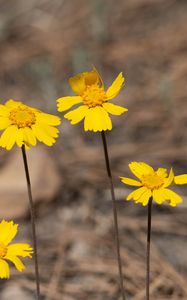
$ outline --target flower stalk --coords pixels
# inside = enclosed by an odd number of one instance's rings
[[[119,273],[119,278],[120,286],[122,297],[123,300],[125,300],[125,294],[123,281],[122,264],[120,252],[120,243],[119,236],[118,223],[117,206],[115,196],[113,180],[110,165],[108,153],[107,143],[105,133],[106,132],[102,131],[101,134],[103,145],[105,160],[107,172],[110,184],[111,196],[112,197],[113,213],[114,222],[115,238],[116,248],[118,265]]]
[[[146,260],[146,300],[149,300],[150,298],[150,254],[151,236],[151,230],[152,212],[152,196],[149,200],[148,206],[147,223],[147,243]]]
[[[22,149],[23,162],[24,164],[25,173],[27,184],[28,195],[30,208],[31,222],[32,231],[33,245],[34,253],[35,271],[36,290],[37,300],[40,300],[40,282],[39,269],[38,260],[37,241],[36,232],[35,217],[35,213],[33,199],[32,195],[31,184],[27,159],[25,148],[25,145],[22,145],[21,149]]]

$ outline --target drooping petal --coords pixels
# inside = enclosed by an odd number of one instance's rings
[[[163,189],[163,194],[165,201],[168,201],[171,206],[175,206],[183,201],[181,197],[176,193],[173,191],[169,189]]]
[[[8,246],[8,250],[5,258],[9,259],[7,258],[10,256],[16,256],[27,257],[32,258],[33,251],[32,247],[28,244],[20,243],[15,243],[17,244],[13,244]]]
[[[123,84],[124,84],[124,78],[122,74],[122,72],[121,72],[114,81],[111,86],[107,89],[106,93],[107,97],[108,100],[113,98],[118,94],[121,89]]]
[[[146,206],[148,203],[152,195],[152,194],[151,190],[147,189],[138,199],[137,201],[136,199],[136,203],[142,203],[143,206]]]
[[[162,204],[163,203],[165,199],[164,198],[164,194],[163,189],[156,189],[158,190],[154,190],[153,193],[153,198],[158,204]]]
[[[0,260],[0,278],[3,279],[8,279],[10,276],[10,269],[8,264],[5,260],[1,259]]]
[[[89,109],[86,114],[84,123],[84,127],[85,131],[93,131],[95,132],[100,131],[111,130],[112,128],[112,123],[110,118],[107,112],[100,106],[95,106],[97,107],[91,108]]]
[[[84,92],[86,88],[85,79],[82,73],[81,73],[77,75],[73,77],[72,76],[69,80],[69,83],[72,89],[76,94],[80,95]]]
[[[114,105],[116,104],[106,102],[106,103],[103,104],[103,108],[109,113],[113,115],[120,115],[125,112],[129,110],[126,108],[120,107],[122,106]]]
[[[170,186],[172,183],[174,179],[174,174],[172,168],[171,169],[168,177],[164,179],[164,185],[163,186],[164,188]]]
[[[52,126],[41,124],[37,125],[49,136],[53,138],[57,138],[59,133],[59,132],[58,128]]]
[[[0,117],[0,130],[2,130],[6,128],[11,125],[11,123],[8,117]],[[1,110],[0,113],[1,115]]]
[[[86,85],[90,85],[97,84],[99,81],[100,80],[102,81],[101,77],[99,73],[96,69],[97,68],[93,67],[93,70],[89,72],[86,72],[82,73],[83,78],[84,76],[85,83]]]
[[[22,147],[23,143],[24,145],[23,129],[21,127],[18,131],[16,138],[16,142],[18,147]]]
[[[178,175],[174,177],[174,180],[175,184],[180,185],[187,184],[187,174],[182,174],[184,175]]]
[[[24,127],[26,128],[22,128],[23,140],[26,144],[30,145],[35,146],[37,142],[36,139],[35,135],[34,134],[32,129],[28,127]]]
[[[141,195],[147,191],[147,188],[146,187],[142,187],[140,188],[139,188],[132,192],[128,195],[126,200],[130,200],[132,199],[136,201],[141,197]]]
[[[142,183],[136,180],[130,178],[124,177],[120,177],[122,183],[123,182],[125,184],[133,186],[142,186]]]
[[[154,172],[154,169],[150,166],[147,164],[143,162],[133,162],[129,164],[129,167],[131,171],[137,178],[141,179],[143,175],[145,175],[150,174]]]
[[[87,112],[85,117],[84,124],[84,130],[86,131],[90,130],[91,132],[93,129],[93,116],[94,118],[93,113],[93,108],[90,108]]]
[[[42,142],[48,146],[52,146],[55,142],[55,139],[51,136],[45,132],[45,131],[41,126],[37,126],[35,123],[32,127],[33,132],[37,139],[41,142]]]
[[[0,243],[4,243],[3,244],[7,245],[13,240],[17,233],[18,227],[18,225],[13,223],[13,221],[8,222],[4,220],[0,223]]]
[[[64,115],[64,119],[65,118],[71,121],[71,124],[76,124],[80,122],[85,117],[88,110],[89,109],[88,106],[84,105],[81,106],[74,110],[69,112],[68,113]]]
[[[83,102],[82,97],[78,96],[69,96],[65,97],[62,97],[58,99],[57,98],[58,105],[57,103],[58,111],[61,112],[65,111],[69,109],[73,106],[75,105]]]
[[[8,255],[10,256],[6,256],[6,259],[12,262],[15,266],[18,271],[22,272],[25,268],[25,266],[20,259],[21,258],[16,257],[18,256],[14,256]]]
[[[0,116],[4,117],[8,117],[10,112],[8,108],[4,105],[0,104]]]
[[[16,125],[12,125],[9,127],[7,127],[3,133],[0,138],[0,146],[1,146],[7,150],[13,149],[12,148],[14,145],[15,144],[18,131],[18,129]]]

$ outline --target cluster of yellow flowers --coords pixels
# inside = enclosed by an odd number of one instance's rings
[[[110,115],[120,115],[129,110],[110,102],[120,91],[124,83],[124,78],[121,72],[108,89],[105,89],[103,81],[97,70],[94,68],[89,72],[83,72],[69,79],[69,84],[76,95],[63,97],[57,99],[57,107],[59,112],[69,111],[63,117],[70,120],[71,124],[76,124],[84,120],[84,131],[100,132],[112,129],[112,123]],[[15,144],[19,147],[25,146],[27,150],[32,146],[36,146],[38,140],[48,146],[53,146],[60,131],[55,127],[60,125],[61,121],[59,117],[45,113],[39,110],[26,105],[19,101],[9,100],[4,105],[0,104],[0,130],[4,130],[0,138],[0,146],[8,150],[12,149]],[[138,187],[139,188],[128,195],[127,200],[133,199],[137,203],[142,203],[145,207],[152,197],[159,205],[166,201],[173,207],[182,202],[182,198],[168,187],[175,184],[187,184],[187,174],[175,176],[171,168],[169,175],[165,168],[160,168],[156,171],[146,163],[140,162],[132,162],[128,165],[132,172],[139,180],[121,177],[121,181],[125,184]],[[16,234],[18,226],[12,222],[8,222],[3,220],[0,224],[0,278],[9,278],[9,268],[6,260],[11,261],[19,271],[23,270],[24,266],[18,256],[27,257],[31,257],[33,252],[32,248],[27,244],[9,244]],[[74,110],[69,109],[78,105]]]

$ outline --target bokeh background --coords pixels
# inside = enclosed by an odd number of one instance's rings
[[[134,160],[147,162],[156,167],[163,166],[168,168],[172,165],[176,174],[187,172],[187,28],[186,24],[187,8],[187,1],[183,0],[60,0],[29,0],[0,0],[0,88],[1,104],[11,98],[19,100],[53,114],[57,114],[55,100],[61,96],[70,95],[71,91],[67,81],[68,77],[82,71],[90,70],[94,63],[108,86],[122,70],[126,79],[126,84],[115,102],[128,108],[129,112],[119,117],[113,117],[113,130],[107,133],[107,137],[118,202],[120,231],[124,276],[128,299],[135,300],[145,300],[145,270],[146,208],[124,201],[125,197],[130,190],[121,185],[118,176],[129,175],[128,163]],[[41,279],[42,285],[42,299],[67,300],[99,300],[103,299],[114,300],[120,299],[113,239],[112,206],[109,193],[100,134],[84,133],[82,124],[72,126],[64,119],[60,128],[60,137],[53,148],[38,146],[28,152],[34,198],[36,206]],[[187,243],[186,222],[187,202],[187,188],[176,189],[184,196],[184,203],[176,208],[153,206],[153,231],[151,281],[151,299],[172,300],[187,299],[187,258],[186,253]],[[13,219],[21,225],[18,240],[27,240],[31,243],[28,205],[21,151],[15,148],[12,152],[0,151],[0,218]],[[23,274],[16,272],[12,267],[12,278],[8,281],[0,281],[0,299],[5,300],[34,300],[34,268],[31,260]]]

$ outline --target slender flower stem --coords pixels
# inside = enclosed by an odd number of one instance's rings
[[[149,200],[148,206],[148,210],[147,227],[147,245],[146,262],[146,300],[149,300],[150,298],[150,290],[149,292],[150,286],[150,251],[151,233],[151,226],[152,208],[152,196]]]
[[[36,284],[37,300],[40,300],[40,283],[39,270],[38,261],[37,244],[36,231],[35,218],[35,214],[33,201],[32,194],[30,178],[28,165],[27,160],[26,152],[25,149],[25,145],[22,145],[22,151],[24,166],[27,184],[28,194],[30,208],[31,220],[32,231],[33,243],[34,254],[35,268],[35,276]]]
[[[108,153],[107,143],[105,133],[103,130],[101,133],[104,151],[106,165],[107,173],[109,178],[111,194],[113,207],[113,214],[114,222],[115,236],[116,248],[118,264],[119,274],[119,279],[122,297],[123,300],[125,300],[125,294],[123,282],[122,265],[120,251],[120,245],[119,234],[118,225],[117,206],[115,196],[113,180],[111,171]]]

